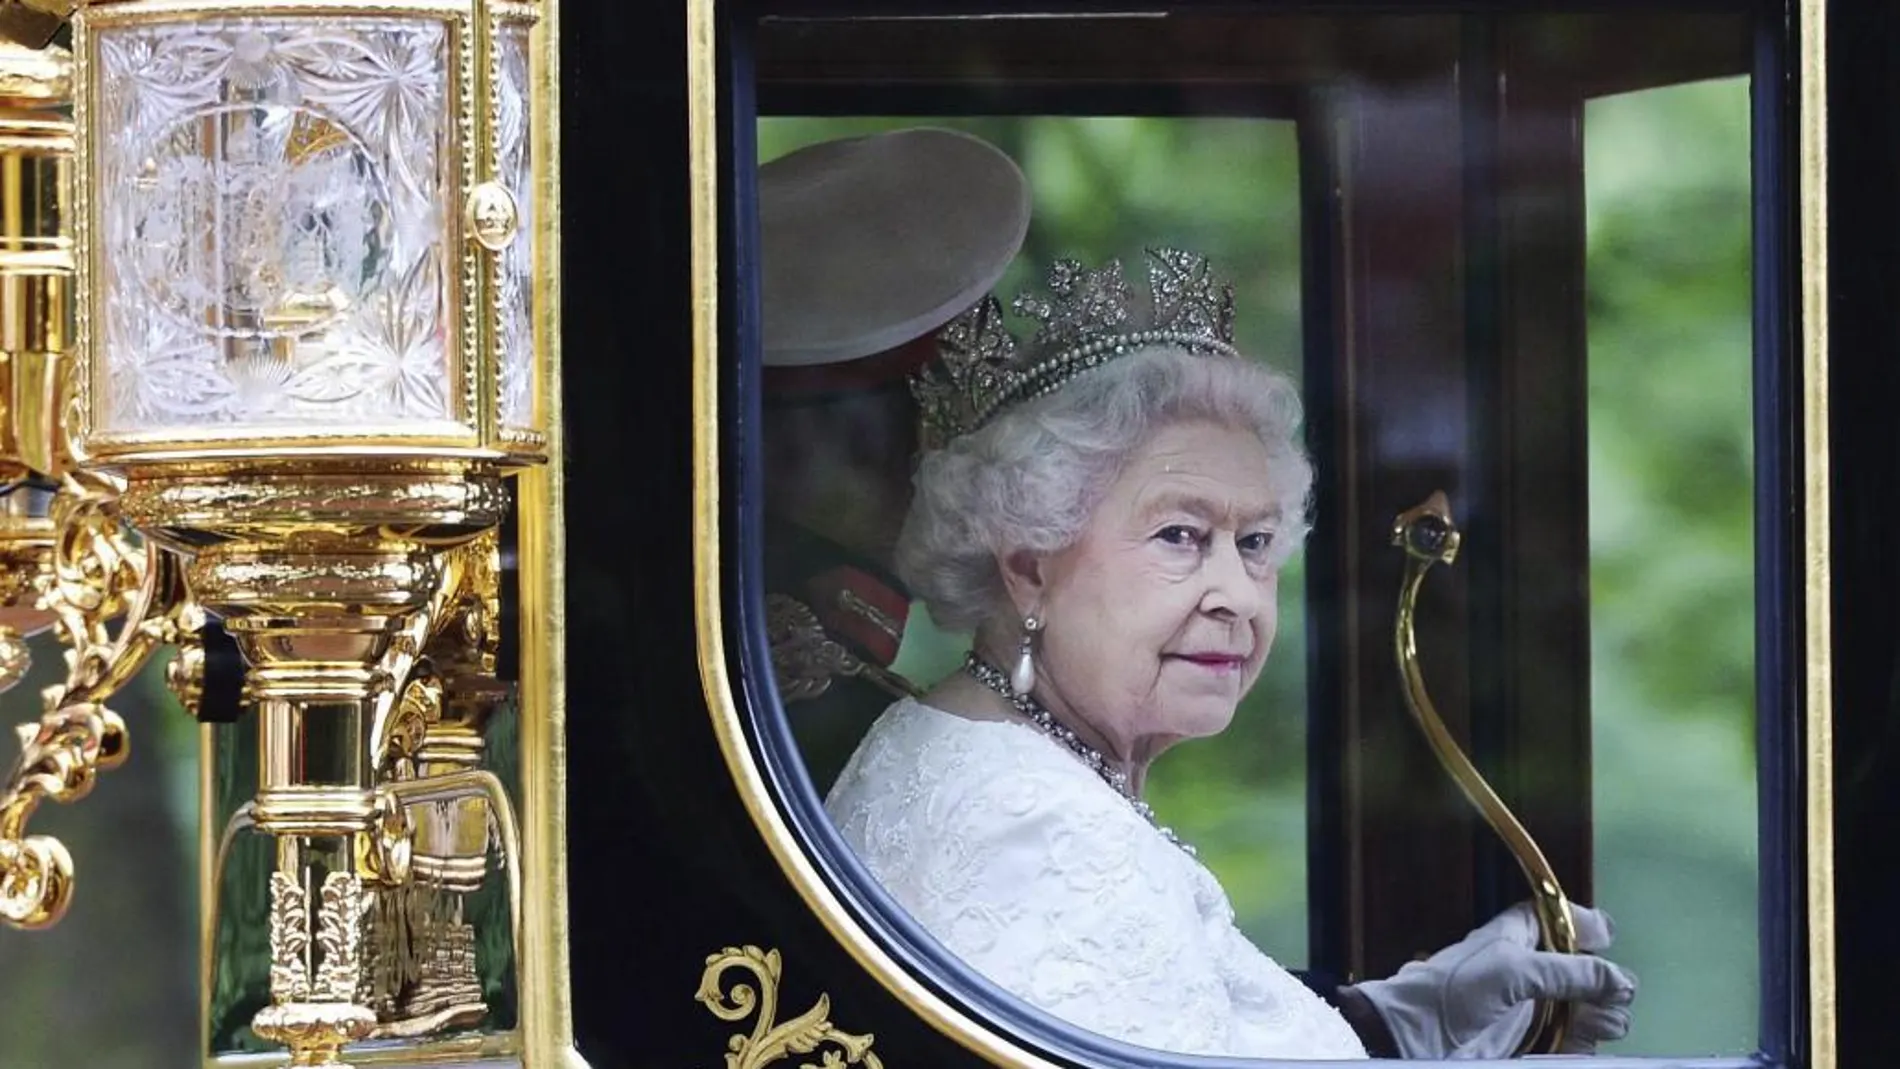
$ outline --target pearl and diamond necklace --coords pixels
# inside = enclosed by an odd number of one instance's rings
[[[1007,675],[972,652],[965,658],[965,671],[978,682],[1001,696],[1043,733],[1069,749],[1121,796],[1168,841],[1192,856],[1196,853],[1195,848],[1182,840],[1169,828],[1160,823],[1147,803],[1133,792],[1126,772],[1112,766],[1102,753],[1082,740],[1073,730],[1062,724],[1039,702],[1030,695],[1015,691]]]

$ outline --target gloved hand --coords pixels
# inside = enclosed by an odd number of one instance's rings
[[[1572,905],[1581,953],[1572,955],[1538,951],[1539,929],[1532,905],[1521,902],[1426,961],[1406,964],[1390,979],[1361,983],[1353,987],[1380,1013],[1402,1056],[1409,1059],[1506,1058],[1514,1053],[1535,1018],[1535,1000],[1551,999],[1576,1002],[1560,1053],[1589,1054],[1601,1043],[1626,1036],[1637,982],[1631,973],[1593,954],[1609,949],[1614,927],[1606,913]]]

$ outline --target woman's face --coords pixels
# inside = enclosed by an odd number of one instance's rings
[[[1250,431],[1199,421],[1168,425],[1153,435],[1121,471],[1078,542],[1062,552],[1019,565],[1011,591],[1045,620],[1039,642],[1037,694],[1051,709],[1084,719],[1127,757],[1149,757],[1179,738],[1213,735],[1228,726],[1239,701],[1257,679],[1276,631],[1278,567],[1272,552],[1277,523],[1267,450]]]

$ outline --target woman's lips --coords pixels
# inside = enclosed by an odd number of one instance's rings
[[[1169,655],[1174,659],[1184,661],[1194,665],[1219,671],[1234,670],[1244,665],[1247,659],[1244,655],[1221,653],[1190,653]]]

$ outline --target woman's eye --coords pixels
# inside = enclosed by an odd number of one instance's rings
[[[1268,553],[1272,546],[1273,537],[1270,532],[1257,532],[1241,536],[1238,540],[1238,547],[1242,553],[1252,556],[1263,556]]]
[[[1192,527],[1184,525],[1170,525],[1157,532],[1156,537],[1167,544],[1186,547],[1198,545],[1201,540],[1200,532]]]

